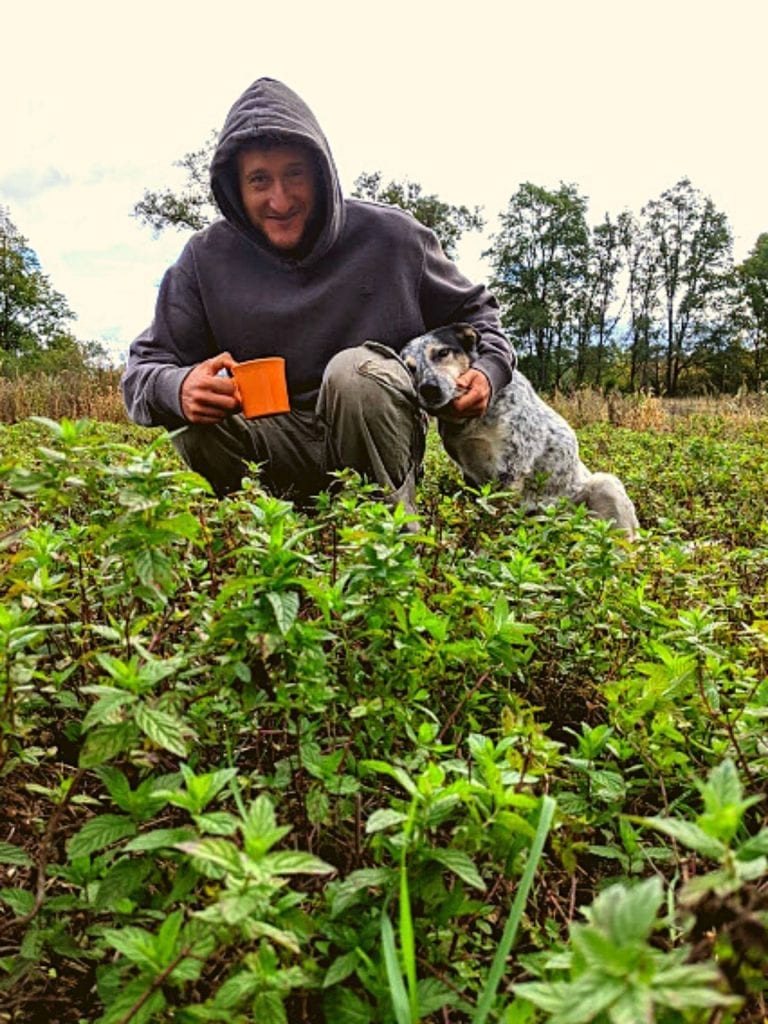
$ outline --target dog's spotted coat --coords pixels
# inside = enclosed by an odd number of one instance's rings
[[[515,369],[510,383],[493,396],[484,416],[467,419],[451,418],[450,402],[462,392],[455,382],[474,362],[478,334],[470,324],[456,324],[434,330],[410,341],[399,354],[412,376],[421,407],[438,418],[439,430],[446,451],[460,467],[467,482],[477,486],[494,480],[507,489],[517,489],[529,509],[549,504],[562,497],[584,504],[598,517],[612,521],[632,539],[639,525],[633,504],[620,480],[610,473],[591,473],[580,459],[578,441],[570,424],[538,396],[525,376]]]

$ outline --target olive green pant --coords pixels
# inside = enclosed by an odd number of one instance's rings
[[[301,499],[316,494],[331,484],[330,473],[349,467],[378,485],[391,503],[402,502],[408,512],[414,512],[415,485],[424,453],[425,426],[408,371],[393,351],[375,342],[366,342],[362,346],[342,351],[328,363],[314,411],[298,411],[250,420],[236,414],[214,425],[190,425],[174,435],[173,444],[187,465],[207,479],[219,497],[238,489],[250,463],[260,463],[260,480],[272,493]]]

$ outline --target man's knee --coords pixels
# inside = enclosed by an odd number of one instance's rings
[[[410,375],[394,352],[377,344],[365,344],[338,352],[328,363],[323,380],[323,389],[347,397],[354,395],[362,399],[379,394],[383,391],[399,396],[415,397]]]
[[[190,423],[182,429],[175,432],[171,438],[172,443],[177,452],[186,460],[195,455],[206,446],[210,436],[210,429],[208,425]]]
[[[223,451],[241,456],[243,452],[243,445],[238,433],[225,423],[209,424],[196,424],[192,423],[172,436],[172,442],[177,451],[188,463],[201,458],[205,459],[218,456]]]

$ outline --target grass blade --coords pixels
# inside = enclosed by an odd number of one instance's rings
[[[403,970],[407,980],[408,986],[410,1017],[415,1023],[419,1018],[415,942],[410,900],[407,868],[405,860],[404,852],[400,872],[400,888],[399,913],[401,955]]]
[[[517,931],[544,847],[556,806],[554,799],[545,795],[542,799],[538,825],[530,850],[530,854],[510,911],[499,946],[494,957],[487,979],[472,1020],[472,1024],[484,1024],[504,972],[507,957],[514,943]]]
[[[390,994],[397,1024],[417,1024],[412,1020],[408,997],[403,980],[398,959],[392,924],[387,914],[382,912],[381,923],[381,937],[383,953]]]

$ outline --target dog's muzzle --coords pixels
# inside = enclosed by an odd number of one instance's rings
[[[418,395],[421,403],[428,411],[436,411],[448,404],[451,399],[446,399],[442,388],[438,385],[433,383],[425,382],[418,386]]]

